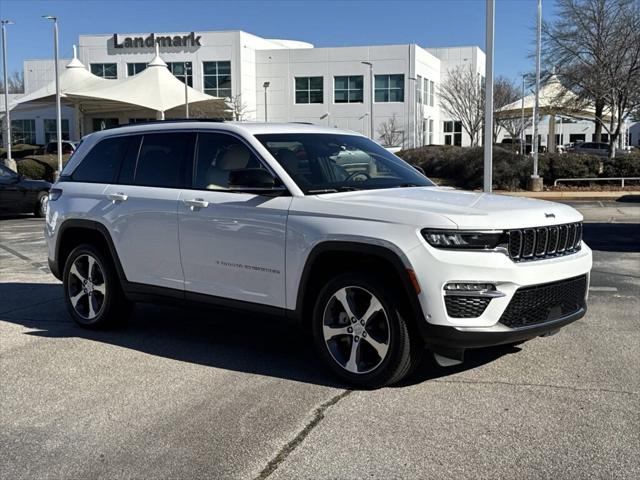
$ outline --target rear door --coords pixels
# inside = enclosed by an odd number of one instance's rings
[[[17,174],[8,168],[0,164],[0,213],[18,212],[22,207],[22,195],[19,186],[19,178]]]
[[[172,132],[168,133],[151,133],[133,136],[116,183],[108,186],[104,193],[110,204],[104,215],[108,220],[112,236],[128,281],[136,283],[175,289],[179,297],[183,294],[184,278],[180,262],[177,209],[179,196],[191,167],[195,134],[187,132]]]
[[[228,191],[229,173],[233,170],[247,168],[267,168],[260,159],[241,139],[226,133],[207,132],[198,134],[192,185],[181,192],[179,206],[180,248],[186,291],[278,307],[285,307],[285,234],[288,211],[291,201],[291,196],[268,196],[245,191]]]

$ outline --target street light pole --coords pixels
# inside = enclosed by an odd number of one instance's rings
[[[189,120],[189,112],[188,91],[188,77],[187,62],[185,61],[183,65],[183,67],[185,75],[185,81],[184,83],[185,87],[184,91],[185,97],[185,118]]]
[[[521,111],[521,123],[520,142],[521,140],[520,149],[521,155],[524,156],[526,151],[524,143],[525,135],[525,122],[524,109],[525,87],[525,80],[526,74],[522,74],[522,88]]]
[[[483,191],[490,194],[492,190],[492,160],[493,138],[493,84],[494,68],[493,64],[494,48],[494,34],[495,0],[486,0],[486,63],[485,104],[484,148],[484,180]]]
[[[60,85],[59,79],[58,40],[58,21],[57,16],[48,15],[42,17],[53,21],[54,39],[54,65],[55,77],[56,99],[56,119],[57,129],[56,133],[57,137],[57,161],[58,166],[57,170],[54,174],[55,179],[57,182],[62,170],[62,129]]]
[[[370,137],[373,141],[375,137],[374,132],[373,105],[374,103],[374,84],[373,65],[371,62],[365,61],[360,62],[365,65],[368,65],[369,69],[370,83],[370,102],[369,109],[370,131]]]
[[[542,181],[538,174],[538,151],[539,147],[538,136],[539,108],[540,75],[541,67],[541,34],[542,12],[542,0],[538,0],[537,5],[537,21],[536,44],[536,75],[535,96],[533,120],[533,137],[532,141],[533,157],[533,173],[531,177],[531,190],[536,191],[542,191]]]
[[[264,118],[265,124],[268,120],[267,99],[268,99],[267,92],[268,87],[269,89],[270,83],[271,82],[266,81],[263,83],[264,93]]]
[[[7,60],[7,55],[6,26],[14,23],[9,20],[0,20],[2,31],[2,43],[4,86],[5,118],[5,130],[6,134],[5,138],[6,142],[6,154],[5,165],[15,171],[17,171],[17,167],[12,159],[11,146],[11,138],[10,115],[8,93],[8,83]]]

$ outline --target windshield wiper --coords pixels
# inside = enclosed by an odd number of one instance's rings
[[[338,190],[334,189],[319,189],[315,190],[308,190],[307,193],[310,194],[330,193],[338,193]]]
[[[336,188],[340,191],[356,191],[361,190],[360,188],[351,186],[341,186]]]
[[[418,185],[413,183],[403,183],[397,186],[400,188],[411,187],[418,187]]]

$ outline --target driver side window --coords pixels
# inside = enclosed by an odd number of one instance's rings
[[[6,183],[17,177],[17,174],[8,168],[2,165],[0,165],[0,182]]]
[[[219,133],[200,133],[198,137],[196,166],[194,175],[193,188],[205,190],[226,190],[229,186],[229,175],[231,171],[248,168],[264,168],[260,161],[242,141],[230,135]]]

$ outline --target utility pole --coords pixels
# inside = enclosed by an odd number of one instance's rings
[[[185,79],[184,83],[185,87],[184,91],[185,95],[185,118],[189,120],[189,111],[188,90],[188,71],[187,62],[184,62],[183,67],[183,68],[185,75]]]
[[[268,120],[267,101],[267,90],[270,86],[270,82],[266,81],[263,83],[264,93],[264,118],[265,124]]]
[[[54,178],[56,182],[58,180],[63,168],[62,165],[62,129],[60,84],[59,77],[58,41],[58,21],[57,16],[47,15],[42,17],[53,21],[54,45],[54,65],[55,77],[56,99],[56,123],[57,129],[56,133],[57,137],[57,169],[54,173]]]
[[[12,158],[11,145],[11,126],[9,105],[8,88],[7,56],[6,26],[14,23],[9,20],[0,20],[2,31],[2,41],[4,88],[5,116],[5,130],[6,154],[5,165],[9,168],[17,172],[17,166],[15,162]]]
[[[543,181],[538,174],[538,153],[539,147],[538,134],[539,112],[539,99],[540,83],[541,61],[541,35],[542,13],[542,0],[537,0],[537,21],[536,44],[536,75],[535,96],[533,120],[533,137],[532,141],[533,159],[533,173],[531,177],[530,186],[530,191],[541,191],[543,187]]]
[[[371,62],[365,61],[360,62],[369,67],[370,87],[370,96],[369,109],[370,131],[370,137],[373,141],[375,139],[374,128],[373,112],[374,96],[374,84],[373,65]]]
[[[485,96],[485,114],[484,137],[484,174],[483,191],[486,193],[492,193],[492,160],[493,138],[493,85],[494,69],[493,65],[494,47],[494,30],[495,8],[495,0],[486,0],[486,65]]]

